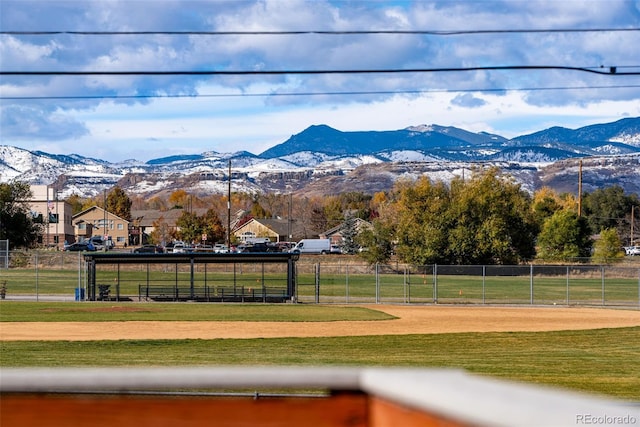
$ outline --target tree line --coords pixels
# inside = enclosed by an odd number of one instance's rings
[[[382,205],[377,219],[373,221],[373,228],[358,236],[362,245],[371,249],[363,254],[373,263],[388,260],[393,250],[401,260],[415,265],[438,264],[516,264],[534,260],[567,262],[591,257],[597,262],[611,262],[624,257],[623,244],[631,242],[630,229],[632,206],[639,206],[638,194],[627,195],[620,186],[613,186],[584,193],[579,201],[573,194],[559,194],[545,186],[531,195],[526,192],[510,177],[493,168],[486,170],[476,170],[470,179],[456,178],[447,184],[422,178],[414,182],[400,182],[388,196],[388,200]]]
[[[640,202],[637,194],[625,194],[623,189],[616,185],[583,193],[579,199],[571,193],[559,194],[546,186],[530,195],[508,175],[495,168],[477,170],[468,178],[457,177],[448,183],[432,181],[425,177],[414,180],[399,180],[391,191],[369,194],[354,192],[313,197],[283,194],[260,194],[232,193],[230,202],[234,212],[243,212],[240,222],[255,218],[291,218],[296,225],[296,238],[311,238],[333,227],[342,226],[343,252],[358,254],[370,263],[385,262],[395,255],[399,261],[416,265],[439,264],[515,264],[539,259],[545,261],[567,261],[590,257],[598,262],[610,262],[623,257],[622,246],[631,242],[630,230],[632,206],[638,207],[635,216],[639,216]],[[125,219],[131,220],[131,210],[151,209],[162,212],[177,209],[184,210],[176,223],[177,228],[169,227],[162,217],[156,222],[150,240],[155,243],[176,239],[188,241],[198,240],[202,234],[207,234],[209,242],[225,241],[228,201],[226,195],[195,196],[183,190],[174,191],[165,200],[158,197],[146,199],[136,195],[129,195],[116,186],[106,196],[84,199],[74,194],[67,199],[76,214],[96,204]],[[0,184],[0,239],[9,239],[14,246],[32,247],[38,236],[38,224],[33,224],[28,213],[29,186],[23,183]],[[365,219],[372,226],[355,229],[355,218]]]

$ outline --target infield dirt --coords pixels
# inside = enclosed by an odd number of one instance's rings
[[[244,338],[307,337],[423,334],[470,332],[543,331],[593,329],[640,326],[640,311],[601,308],[527,307],[412,306],[377,305],[366,308],[385,312],[398,318],[393,320],[313,322],[253,322],[243,321],[227,322],[175,321],[152,322],[148,321],[106,322],[0,322],[0,341],[35,340],[68,340],[72,341],[136,339],[199,339]]]

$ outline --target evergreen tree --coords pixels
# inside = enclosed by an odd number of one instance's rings
[[[346,219],[343,226],[341,230],[342,238],[342,242],[341,247],[342,253],[347,254],[354,254],[358,252],[359,246],[356,242],[356,238],[358,234],[356,219],[349,215]]]

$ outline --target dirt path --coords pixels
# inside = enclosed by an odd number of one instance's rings
[[[136,321],[122,322],[6,322],[0,323],[0,341],[21,340],[108,340],[131,339],[188,339],[302,337],[446,333],[461,332],[530,331],[572,330],[640,326],[640,311],[591,308],[484,307],[412,306],[375,305],[368,308],[385,312],[399,318],[394,320],[376,321],[299,322],[209,322],[187,321],[165,322]]]

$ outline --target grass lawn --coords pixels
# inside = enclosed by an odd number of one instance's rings
[[[31,341],[21,342],[3,342],[0,352],[0,367],[47,366],[174,366],[267,365],[447,367],[464,369],[474,373],[507,379],[537,383],[640,401],[640,327],[583,331],[520,333],[476,333],[353,337],[195,340],[135,340],[70,342],[66,341],[52,342]]]
[[[198,340],[129,340],[76,342],[70,341],[5,341],[0,348],[0,367],[148,366],[301,365],[436,367],[460,368],[482,375],[545,384],[640,401],[640,327],[628,328],[549,332],[474,333],[312,338],[230,339]],[[32,303],[2,302],[0,306],[0,328],[8,326],[2,322],[21,321],[179,320],[292,321],[374,320],[390,318],[386,314],[360,307],[338,307],[313,305],[167,304],[119,304],[132,309],[117,311],[99,311],[101,307],[113,308],[113,304],[96,303]]]
[[[395,318],[383,312],[355,306],[351,307],[290,304],[212,304],[190,303],[126,303],[84,302],[80,303],[56,302],[5,302],[0,303],[0,322],[67,322],[132,321],[273,321],[325,322],[332,321],[383,320]]]

